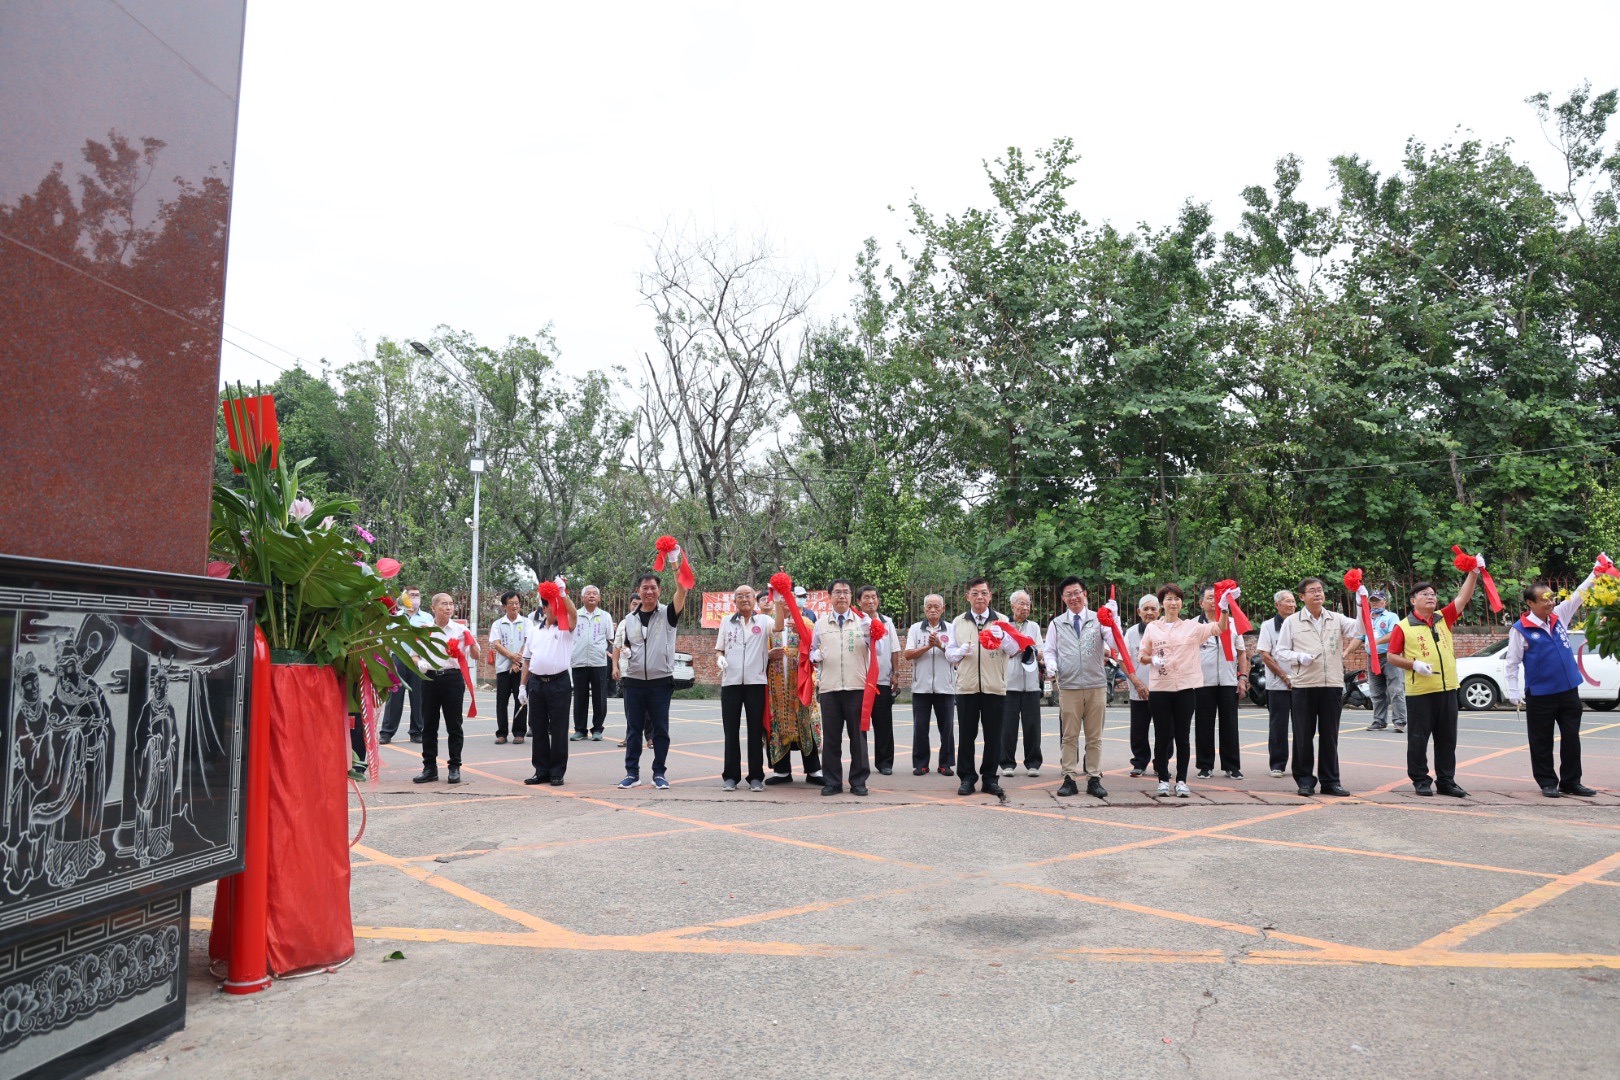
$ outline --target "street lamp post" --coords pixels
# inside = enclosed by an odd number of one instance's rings
[[[473,438],[468,467],[474,478],[474,502],[472,522],[472,550],[468,621],[469,628],[475,637],[478,633],[477,616],[479,570],[481,491],[481,477],[487,466],[481,436],[481,394],[440,360],[430,347],[418,341],[413,340],[408,343],[415,352],[437,363],[467,390],[472,401],[474,416]]]

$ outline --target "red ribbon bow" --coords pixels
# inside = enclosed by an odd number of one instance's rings
[[[1001,642],[988,627],[980,631],[979,642],[981,648],[992,651],[1000,649]]]
[[[1229,661],[1236,660],[1232,636],[1234,628],[1239,634],[1247,634],[1252,630],[1252,626],[1235,598],[1228,603],[1229,619],[1227,628],[1221,635],[1221,641],[1225,658]],[[1228,592],[1237,587],[1236,581],[1232,579],[1224,579],[1214,584],[1216,604],[1218,608],[1221,599]]]
[[[547,581],[539,584],[537,589],[538,595],[552,611],[558,630],[566,632],[572,629],[566,606],[560,603],[561,591],[555,582]]]
[[[695,588],[696,583],[695,574],[690,565],[690,560],[685,557],[683,550],[674,537],[666,534],[659,537],[655,543],[657,553],[654,562],[654,571],[663,572],[667,561],[673,558],[677,563],[677,580],[681,587],[688,590]]]
[[[1494,612],[1500,612],[1504,606],[1494,582],[1488,570],[1481,567],[1477,556],[1466,554],[1459,545],[1452,545],[1454,556],[1454,566],[1460,571],[1466,573],[1479,570],[1490,608]]]
[[[878,692],[879,663],[878,658],[878,642],[886,635],[886,627],[881,618],[871,618],[867,620],[869,627],[869,662],[863,694],[861,721],[861,728],[863,732],[870,730],[872,708]]]
[[[1594,574],[1600,574],[1615,577],[1620,577],[1620,571],[1606,553],[1600,553],[1594,565]]]
[[[812,643],[812,635],[800,609],[793,591],[793,581],[788,574],[780,572],[771,577],[770,586],[775,593],[783,599],[798,635],[800,653],[797,672],[797,694],[802,706],[812,705],[815,699],[815,679],[813,667],[808,661],[808,653]]]
[[[448,655],[457,660],[469,695],[469,708],[467,714],[467,718],[476,718],[476,694],[470,670],[468,659],[462,646],[463,637],[471,638],[470,630],[463,634],[447,640],[446,646]]]
[[[1112,609],[1105,606],[1097,610],[1096,615],[1099,624],[1107,628],[1111,631],[1117,652],[1121,657],[1127,673],[1134,676],[1136,670],[1134,663],[1126,647],[1124,639],[1117,620]]]
[[[1364,574],[1361,568],[1352,568],[1346,572],[1343,579],[1346,589],[1355,594],[1358,608],[1358,613],[1366,638],[1366,649],[1369,659],[1369,669],[1372,674],[1377,675],[1382,673],[1370,609],[1363,587]]]

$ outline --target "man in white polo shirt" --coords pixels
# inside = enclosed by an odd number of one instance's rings
[[[522,683],[528,708],[532,740],[531,759],[535,772],[524,784],[559,786],[563,784],[568,761],[568,736],[571,689],[571,667],[574,648],[574,631],[560,629],[557,608],[565,609],[570,627],[576,626],[576,611],[571,599],[560,590],[555,602],[545,607],[538,625],[531,630],[523,654]]]
[[[590,714],[589,739],[600,742],[604,731],[609,663],[608,648],[615,635],[615,620],[600,604],[600,589],[589,584],[581,593],[582,606],[578,612],[578,622],[574,627],[572,674],[574,702],[572,742],[587,739],[587,712]]]
[[[939,774],[952,776],[955,762],[954,718],[954,668],[945,654],[950,641],[950,626],[943,621],[944,599],[940,594],[928,594],[924,599],[924,618],[911,626],[906,639],[904,655],[912,662],[913,758],[914,776],[929,774],[931,757],[931,714],[940,734]]]
[[[755,591],[749,586],[740,584],[734,592],[734,613],[724,619],[719,629],[716,646],[717,663],[721,671],[721,706],[725,745],[722,777],[724,791],[735,791],[742,779],[740,732],[745,711],[748,767],[746,778],[750,791],[762,791],[764,786],[765,729],[764,724],[767,684],[767,663],[774,618],[757,611]]]
[[[495,655],[494,662],[496,674],[496,744],[507,743],[509,705],[515,706],[510,727],[513,743],[523,743],[527,730],[527,707],[519,700],[522,684],[520,680],[522,656],[531,624],[521,614],[519,593],[507,590],[501,597],[503,616],[490,625],[489,643]]]
[[[880,614],[880,594],[875,586],[863,585],[857,590],[856,605],[868,618],[881,620],[887,631],[877,643],[877,689],[871,712],[872,749],[873,765],[881,775],[892,775],[895,751],[893,724],[893,710],[894,694],[892,687],[893,656],[897,646],[895,625],[888,616]]]

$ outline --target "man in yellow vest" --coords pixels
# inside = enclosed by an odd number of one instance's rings
[[[1428,581],[1416,582],[1410,595],[1411,614],[1397,624],[1390,637],[1387,662],[1406,671],[1408,773],[1418,796],[1432,796],[1435,792],[1460,799],[1469,795],[1455,780],[1458,727],[1458,682],[1451,629],[1470,602],[1485,562],[1481,556],[1475,569],[1469,572],[1453,601],[1436,611],[1438,593]],[[1431,736],[1434,744],[1435,777],[1431,780],[1426,757]]]

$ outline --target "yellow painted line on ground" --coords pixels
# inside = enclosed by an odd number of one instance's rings
[[[526,799],[535,797],[527,793],[502,796],[494,795],[452,799],[439,799],[397,804],[376,804],[368,802],[364,808],[368,813],[426,807],[435,807],[471,803],[488,803]],[[359,813],[363,809],[358,806],[350,806],[349,813]]]
[[[554,936],[559,941],[575,936],[571,931],[513,907],[452,880],[364,845],[355,845],[353,850],[374,862],[389,866],[407,875],[520,925],[538,934]]]
[[[1448,950],[1538,908],[1583,884],[1601,877],[1620,866],[1620,851],[1570,874],[1559,876],[1554,880],[1524,895],[1500,905],[1481,915],[1422,942],[1417,948],[1421,950]]]

